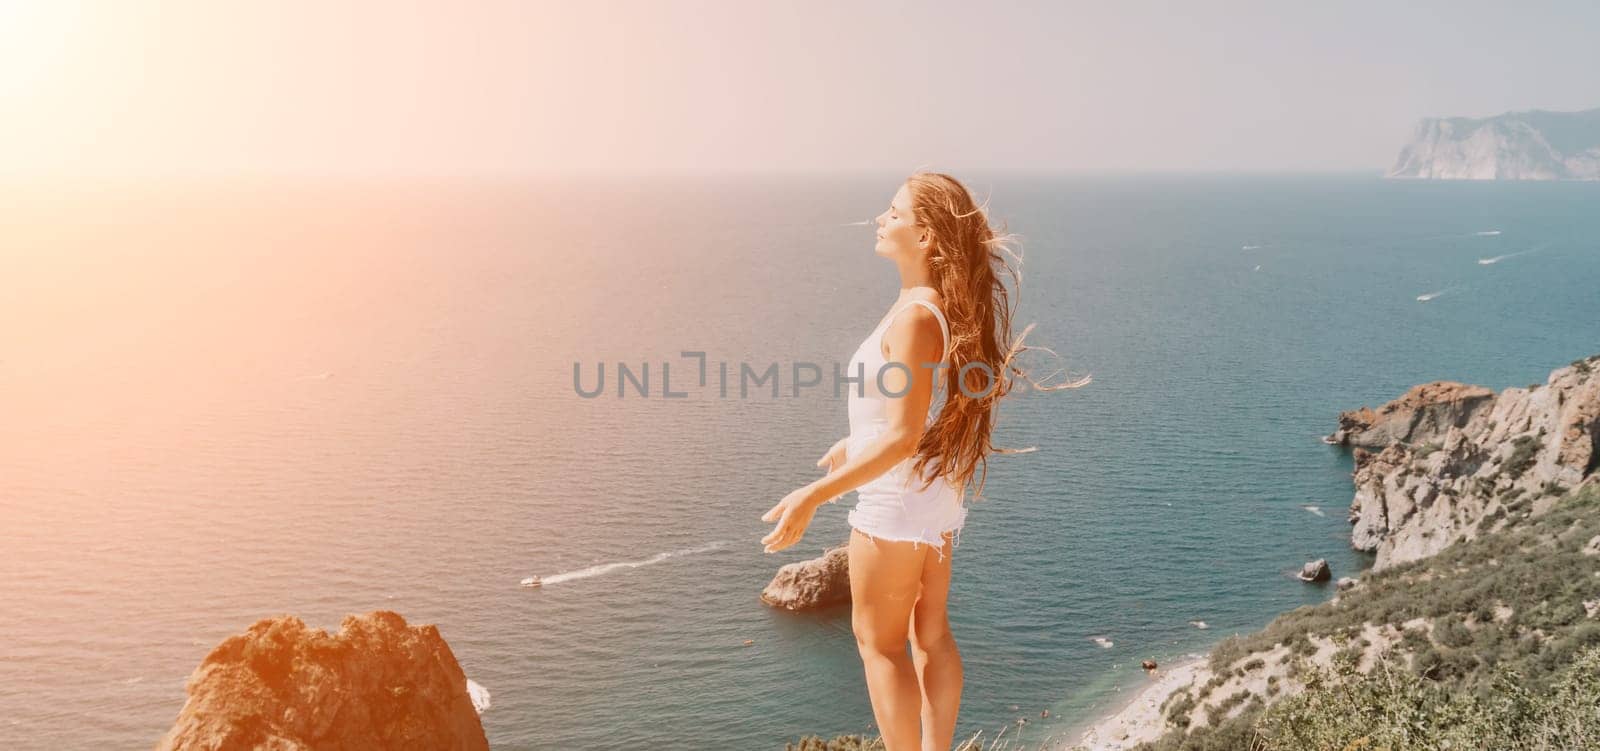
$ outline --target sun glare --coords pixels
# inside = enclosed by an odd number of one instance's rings
[[[71,2],[51,2],[47,0],[0,0],[0,96],[4,96],[6,107],[27,107],[27,101],[21,97],[44,92],[50,85],[60,85],[74,49],[82,49],[84,9]]]

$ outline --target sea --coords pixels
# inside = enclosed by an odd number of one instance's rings
[[[820,473],[815,461],[848,430],[844,393],[831,378],[898,296],[897,270],[874,252],[874,226],[905,174],[340,179],[236,178],[4,183],[0,224],[0,748],[150,748],[184,708],[186,679],[213,647],[261,619],[290,615],[334,631],[345,616],[386,609],[439,629],[468,677],[491,695],[482,720],[493,749],[779,749],[805,735],[876,734],[847,606],[787,613],[758,599],[776,570],[846,541],[852,494],[822,508],[797,546],[764,554],[762,513]],[[1551,370],[1600,351],[1600,184],[1387,181],[1374,174],[1043,173],[990,171],[960,174],[1022,254],[1014,329],[1030,326],[1022,365],[1044,384],[1091,376],[1082,389],[1015,391],[998,410],[994,443],[1033,452],[994,456],[954,554],[949,616],[966,673],[957,735],[1053,749],[1148,682],[1139,661],[1169,662],[1333,594],[1292,576],[1306,560],[1327,558],[1335,577],[1358,575],[1371,561],[1348,546],[1351,455],[1323,442],[1342,410],[1383,404],[1415,384],[1444,378],[1500,389],[1543,382]],[[740,389],[741,366],[759,375],[775,364],[779,379]],[[585,397],[603,366],[606,390]]]

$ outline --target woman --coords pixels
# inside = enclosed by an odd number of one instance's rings
[[[848,384],[849,435],[835,444],[818,462],[829,474],[788,495],[761,518],[778,526],[761,540],[769,554],[799,542],[817,507],[855,489],[860,500],[847,517],[852,528],[848,551],[853,627],[864,668],[874,716],[888,751],[949,750],[954,736],[964,674],[946,614],[953,551],[966,517],[965,488],[976,479],[975,500],[980,499],[989,453],[1012,453],[989,443],[995,405],[1012,389],[1008,374],[1026,375],[1012,365],[1028,329],[1008,346],[1012,311],[1000,271],[1019,279],[1006,260],[1008,236],[997,234],[963,185],[946,174],[920,172],[908,178],[878,218],[876,253],[896,263],[901,282],[899,296],[886,316],[855,351],[845,375],[862,379]],[[1089,381],[1077,382],[1040,390],[1076,387]],[[928,411],[934,403],[942,404],[936,417]]]

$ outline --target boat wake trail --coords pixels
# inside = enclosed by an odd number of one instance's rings
[[[1508,254],[1487,258],[1481,258],[1476,262],[1481,265],[1491,265],[1506,259],[1535,253],[1543,250],[1550,245],[1546,243],[1535,248]]]
[[[636,561],[625,561],[601,564],[578,570],[556,574],[542,578],[542,585],[548,586],[576,580],[594,577],[622,569],[629,569],[656,564],[672,558],[702,553],[717,549],[725,545],[726,541],[718,541],[699,547],[660,553],[650,558]]]
[[[1425,293],[1417,296],[1416,300],[1420,302],[1427,302],[1446,295],[1454,295],[1460,292],[1470,290],[1472,285],[1453,285],[1434,291]]]

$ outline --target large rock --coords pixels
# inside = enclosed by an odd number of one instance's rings
[[[1309,582],[1327,582],[1331,577],[1331,571],[1326,559],[1317,559],[1304,564],[1298,575],[1301,580]]]
[[[1416,127],[1409,143],[1405,145],[1386,176],[1392,178],[1502,180],[1600,180],[1600,109],[1578,112],[1553,112],[1545,111],[1511,112],[1488,118],[1475,119],[1459,117],[1423,119]]]
[[[307,628],[300,619],[290,616],[258,621],[246,633],[228,638],[211,651],[187,681],[188,699],[172,728],[157,746],[157,750],[194,750],[267,749],[278,751],[321,749],[394,748],[473,750],[489,747],[468,689],[468,681],[450,649],[433,625],[409,626],[399,614],[377,610],[365,616],[346,616],[337,635]]]
[[[1600,459],[1600,355],[1552,371],[1545,384],[1494,392],[1480,387],[1448,382],[1424,384],[1376,410],[1364,409],[1341,413],[1334,439],[1355,448],[1354,496],[1349,513],[1354,548],[1376,553],[1375,569],[1432,555],[1458,539],[1474,537],[1515,519],[1544,513],[1564,491],[1595,478]]]
[[[761,599],[771,605],[792,610],[818,608],[850,600],[847,544],[826,551],[823,556],[811,560],[788,564],[780,568],[776,575],[762,592]]]

